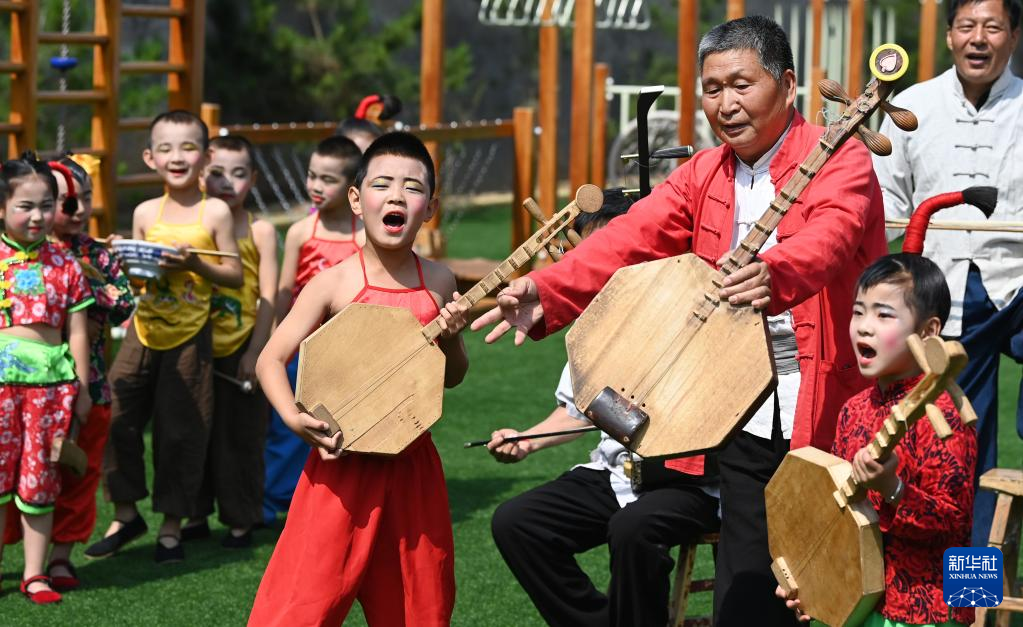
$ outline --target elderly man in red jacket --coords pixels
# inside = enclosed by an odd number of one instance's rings
[[[830,451],[839,409],[845,400],[868,384],[859,375],[848,333],[856,280],[862,269],[886,252],[882,198],[867,149],[859,142],[851,139],[832,157],[783,219],[756,261],[727,277],[720,296],[734,306],[750,305],[766,311],[779,378],[778,389],[737,436],[720,451],[722,525],[716,573],[714,611],[717,626],[784,625],[795,619],[773,595],[775,584],[770,568],[763,491],[788,449],[810,444]],[[491,343],[514,326],[517,345],[528,335],[537,340],[573,322],[617,269],[628,265],[691,252],[718,266],[752,227],[817,142],[824,129],[809,123],[794,108],[796,81],[791,49],[783,29],[767,18],[752,15],[717,26],[702,39],[699,48],[703,109],[722,146],[699,152],[645,198],[554,265],[512,282],[498,297],[499,305],[473,323],[473,330],[500,321],[486,338]]]

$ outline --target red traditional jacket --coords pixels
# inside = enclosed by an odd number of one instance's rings
[[[897,473],[904,483],[904,493],[896,506],[885,503],[878,493],[868,490],[868,497],[878,513],[884,544],[885,594],[875,609],[888,619],[911,624],[941,624],[949,619],[949,607],[944,601],[942,588],[944,551],[951,547],[970,546],[977,446],[975,430],[963,425],[949,395],[945,392],[936,401],[952,431],[952,436],[942,442],[926,419],[921,419],[910,428],[894,450],[899,459]],[[849,461],[874,436],[896,403],[903,398],[923,376],[919,375],[896,383],[883,393],[876,385],[857,394],[841,410],[832,454]],[[952,619],[968,625],[974,621],[974,609],[952,608]]]
[[[769,315],[792,310],[801,376],[791,447],[796,448],[811,444],[826,451],[831,447],[838,410],[849,397],[869,384],[859,374],[848,333],[856,280],[865,267],[887,252],[882,198],[867,149],[858,140],[849,140],[830,159],[779,223],[776,245],[759,256],[770,268],[772,293]],[[529,333],[535,340],[554,332],[575,320],[618,268],[693,251],[711,265],[730,249],[734,219],[735,154],[729,146],[723,145],[698,153],[628,212],[596,232],[557,263],[529,275],[537,284],[545,318]],[[816,144],[824,128],[807,123],[796,111],[787,136],[770,164],[770,176],[779,191]]]

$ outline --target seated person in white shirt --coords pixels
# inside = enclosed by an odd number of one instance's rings
[[[630,453],[620,444],[602,432],[599,446],[590,453],[590,463],[577,465],[559,477],[499,505],[492,518],[493,537],[503,557],[547,624],[553,625],[620,626],[667,625],[672,561],[668,549],[718,529],[718,494],[713,462],[707,461],[702,477],[672,469],[674,462],[644,462],[643,483],[636,491],[622,468]],[[545,419],[522,434],[560,431],[590,424],[574,404],[569,370],[566,364],[555,396],[559,406]],[[521,434],[513,429],[495,430],[488,448],[497,461],[515,464],[534,452],[582,437],[577,434],[506,443],[503,438]],[[611,580],[609,594],[598,591],[574,559],[576,554],[607,543],[611,560]],[[631,203],[620,190],[607,190],[601,211],[577,217],[576,227],[584,237],[626,211]]]
[[[1008,67],[1020,38],[1021,6],[1019,0],[950,0],[947,5],[947,44],[952,54],[953,67],[933,79],[912,86],[896,95],[893,104],[912,110],[919,120],[919,128],[912,132],[901,131],[887,117],[879,129],[893,141],[891,157],[873,157],[874,167],[883,192],[886,218],[908,218],[917,205],[933,196],[974,186],[994,186],[998,191],[998,203],[987,223],[1023,221],[1023,80]],[[978,414],[976,480],[997,464],[999,370],[1003,354],[1023,363],[1023,235],[1017,233],[930,229],[923,254],[937,264],[947,278],[953,305],[942,335],[962,341],[970,361],[957,379]],[[995,494],[979,489],[974,504],[972,545],[986,547],[995,505]],[[941,211],[937,220],[972,221],[985,219],[977,208],[963,205]],[[1018,435],[1023,438],[1023,395],[1015,408]],[[889,239],[903,235],[902,230],[888,230]],[[1017,365],[1013,378],[1023,387]]]

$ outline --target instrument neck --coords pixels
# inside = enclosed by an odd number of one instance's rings
[[[511,278],[519,269],[523,267],[551,241],[561,229],[568,227],[579,211],[574,202],[556,214],[508,257],[457,300],[458,304],[468,310],[474,306],[500,285]],[[423,334],[427,341],[433,342],[441,335],[440,315],[423,327]]]

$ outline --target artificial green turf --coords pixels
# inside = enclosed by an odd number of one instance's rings
[[[502,427],[526,428],[544,417],[553,408],[553,392],[565,358],[562,335],[515,348],[507,338],[493,346],[485,347],[479,334],[466,334],[471,366],[465,382],[445,395],[445,418],[432,430],[446,470],[455,536],[457,593],[454,624],[470,626],[540,625],[544,624],[500,558],[490,536],[489,521],[494,508],[504,500],[542,482],[587,459],[587,453],[597,440],[595,435],[543,452],[517,465],[502,465],[493,461],[483,449],[462,449],[464,441],[486,438],[492,430]],[[214,539],[187,544],[186,562],[158,567],[151,559],[159,520],[142,504],[151,532],[114,558],[92,562],[84,560],[79,546],[73,556],[86,587],[70,594],[59,607],[33,607],[16,592],[22,563],[21,546],[8,547],[0,603],[0,625],[229,625],[243,624],[280,527],[256,532],[256,547],[232,552],[219,547],[223,529],[214,523]],[[509,209],[505,207],[463,214],[452,235],[449,251],[452,256],[499,257],[507,252]],[[1001,466],[1018,468],[1023,457],[1023,442],[1015,434],[1015,409],[1021,366],[1003,359],[1000,396]],[[602,547],[580,556],[580,561],[599,589],[607,586],[607,549]],[[705,593],[692,596],[690,614],[707,614],[710,609],[710,595]],[[701,549],[697,564],[697,577],[710,576],[713,570],[709,552]],[[111,508],[101,501],[95,539],[99,539],[111,518]],[[353,625],[365,624],[357,605],[346,623]],[[303,585],[317,586],[314,580],[302,580]],[[1012,624],[1023,626],[1023,618]]]

